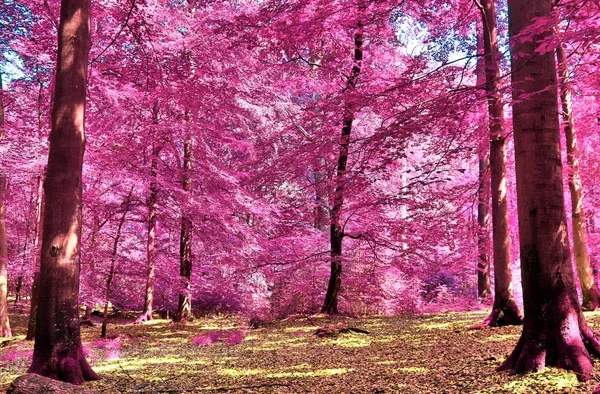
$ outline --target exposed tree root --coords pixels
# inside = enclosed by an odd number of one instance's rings
[[[144,322],[153,320],[152,313],[149,311],[147,311],[138,316],[134,323],[135,324],[139,324]]]
[[[546,366],[553,366],[574,372],[580,381],[587,381],[592,377],[593,365],[592,355],[600,356],[600,341],[587,325],[582,317],[579,322],[580,332],[571,332],[574,325],[566,325],[555,329],[537,332],[531,329],[524,330],[515,348],[509,357],[498,367],[497,371],[508,371],[513,374],[520,374],[539,371]]]
[[[371,334],[367,331],[362,329],[351,327],[347,327],[342,323],[334,326],[328,326],[322,327],[316,330],[314,334],[320,337],[335,337],[340,334],[353,332],[356,333],[367,334]]]
[[[484,321],[468,328],[470,330],[480,329],[488,327],[502,327],[512,325],[523,325],[523,318],[516,303],[511,301],[506,303],[503,307],[497,306],[495,303],[491,312]]]
[[[68,347],[56,348],[53,355],[38,354],[34,350],[34,355],[33,360],[28,372],[77,385],[81,384],[87,381],[99,380],[100,378],[92,369],[85,358],[83,354],[81,346],[74,347],[69,345]]]
[[[594,311],[600,309],[600,291],[599,293],[598,288],[595,284],[584,296],[582,307],[583,311]]]

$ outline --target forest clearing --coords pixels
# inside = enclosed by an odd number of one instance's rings
[[[291,318],[273,323],[264,328],[250,329],[241,318],[201,318],[183,326],[173,325],[170,320],[157,320],[141,325],[119,323],[110,325],[110,336],[103,340],[99,339],[99,327],[82,327],[82,340],[89,362],[103,378],[85,386],[103,393],[210,393],[215,392],[238,393],[442,393],[590,393],[597,384],[598,374],[588,383],[579,383],[573,374],[552,367],[525,377],[496,372],[495,368],[509,353],[520,334],[520,329],[514,326],[479,330],[466,330],[486,316],[485,312],[452,312],[435,314],[356,318],[315,316]],[[16,338],[0,349],[0,385],[5,389],[9,382],[26,371],[31,361],[32,343],[20,340],[24,337],[23,314],[20,319],[16,318]],[[317,329],[326,326],[336,326],[341,323],[348,327],[360,327],[370,334],[346,333],[333,337],[319,337],[315,335]],[[590,312],[585,314],[592,327],[600,327],[600,312]],[[213,343],[199,341],[218,332],[223,339]],[[227,340],[233,335],[236,339],[232,343]]]

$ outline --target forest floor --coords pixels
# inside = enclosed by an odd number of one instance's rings
[[[86,384],[89,388],[108,393],[210,393],[215,392],[238,393],[385,393],[590,393],[598,384],[600,371],[596,372],[594,380],[578,384],[574,374],[547,367],[542,373],[516,376],[495,372],[496,368],[513,348],[520,333],[521,327],[492,328],[480,330],[465,330],[486,316],[485,312],[454,313],[406,315],[396,317],[332,318],[318,316],[273,322],[266,327],[248,330],[240,318],[201,318],[183,326],[170,324],[169,320],[155,320],[141,325],[125,324],[108,324],[108,339],[100,340],[100,323],[93,327],[82,327],[82,337],[89,361],[102,380]],[[25,372],[30,363],[33,343],[24,339],[26,315],[16,313],[10,316],[15,335],[14,340],[0,342],[0,389],[5,390],[10,381]],[[313,334],[322,326],[336,326],[341,323],[370,333],[347,332],[331,337],[319,337]],[[585,313],[591,326],[600,331],[600,313]]]

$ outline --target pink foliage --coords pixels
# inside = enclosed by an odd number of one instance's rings
[[[229,346],[232,346],[240,344],[243,340],[246,334],[245,330],[239,329],[231,331],[225,334],[224,339],[224,343]]]
[[[220,339],[221,335],[221,333],[216,331],[212,331],[206,334],[201,334],[193,337],[191,341],[193,345],[198,346],[203,346],[210,345],[216,342]]]
[[[33,350],[23,350],[11,349],[11,350],[1,356],[0,360],[7,362],[12,362],[18,359],[29,359],[31,358],[33,354]]]
[[[120,358],[122,346],[122,341],[120,336],[115,336],[117,337],[101,339],[96,341],[91,345],[97,349],[101,349],[105,350],[105,358],[108,360],[112,360]]]

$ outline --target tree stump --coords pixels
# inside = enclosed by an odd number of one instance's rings
[[[6,393],[9,394],[37,394],[41,393],[48,394],[100,394],[96,391],[90,390],[83,387],[45,377],[35,374],[28,373],[17,377],[10,385]]]

